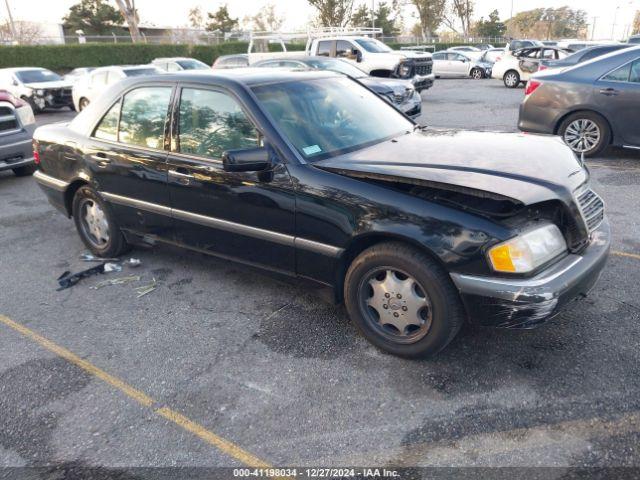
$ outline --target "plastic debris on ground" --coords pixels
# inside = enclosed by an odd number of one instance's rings
[[[152,292],[156,289],[157,285],[156,279],[154,278],[153,277],[152,283],[147,285],[141,286],[134,289],[138,294],[136,298],[140,298]]]
[[[107,286],[128,284],[133,282],[140,281],[141,277],[138,275],[131,275],[129,276],[121,277],[102,281],[90,287],[91,289],[96,290]]]
[[[125,263],[128,267],[135,268],[140,266],[142,262],[141,261],[140,259],[135,258],[131,258],[126,261],[125,262]]]
[[[99,274],[103,274],[105,271],[105,263],[101,264],[82,271],[75,273],[71,273],[70,271],[66,271],[61,275],[57,279],[59,286],[58,291],[66,289],[71,287],[75,285],[82,279],[91,276]]]
[[[86,262],[120,262],[119,258],[103,258],[95,256],[92,254],[88,253],[84,253],[80,255],[80,259]]]
[[[109,263],[109,262],[104,264],[104,273],[117,272],[121,272],[123,268],[121,264],[115,263]]]

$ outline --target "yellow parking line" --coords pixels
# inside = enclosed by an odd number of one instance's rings
[[[611,254],[614,255],[619,256],[632,258],[640,260],[640,255],[626,252],[618,251],[611,251]]]
[[[207,443],[215,447],[227,455],[248,466],[260,468],[270,468],[269,464],[246,451],[237,445],[217,435],[195,422],[168,407],[155,408],[153,405],[157,403],[152,398],[85,360],[68,350],[58,345],[28,328],[0,314],[0,322],[30,339],[36,343],[112,386],[145,407],[151,408],[154,413],[170,421],[181,428],[194,434]]]

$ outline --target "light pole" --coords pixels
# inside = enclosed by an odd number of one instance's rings
[[[596,24],[596,22],[599,17],[595,16],[593,18],[593,22],[591,38],[592,42],[594,40]]]
[[[619,8],[620,10],[620,5],[618,5],[614,11],[614,18],[612,27],[611,38],[613,41],[615,38],[615,28],[617,19],[617,15]]]
[[[371,20],[372,28],[375,29],[375,0],[371,0]],[[373,34],[374,37],[375,35],[375,33],[371,33]]]
[[[14,41],[16,41],[16,33],[15,26],[8,0],[5,0],[5,3],[8,14],[11,32]]]
[[[513,12],[514,0],[511,0],[511,6],[510,15],[510,19],[514,18],[513,17]]]

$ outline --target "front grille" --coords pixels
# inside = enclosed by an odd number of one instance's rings
[[[15,111],[11,108],[6,106],[0,106],[0,133],[15,130],[19,128],[17,119],[15,115]]]
[[[420,75],[427,75],[431,74],[432,70],[432,64],[430,63],[425,63],[421,64],[417,64],[415,67],[415,74]]]
[[[588,188],[577,194],[576,199],[584,222],[590,234],[601,224],[604,219],[604,202],[595,192]]]

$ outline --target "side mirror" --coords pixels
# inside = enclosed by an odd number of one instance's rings
[[[223,152],[222,158],[224,170],[228,172],[253,172],[267,170],[271,165],[271,158],[270,151],[264,147],[230,150]]]
[[[19,86],[19,85],[18,81],[14,79],[12,82],[12,85],[15,86]]]
[[[357,62],[361,62],[362,60],[362,54],[360,51],[360,50],[354,48],[351,52],[353,56],[356,60]]]

